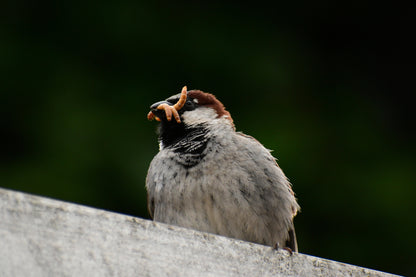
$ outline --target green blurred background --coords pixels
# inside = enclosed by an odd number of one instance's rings
[[[0,22],[1,128],[2,145],[0,186],[145,218],[149,217],[146,209],[145,178],[149,163],[158,150],[155,122],[145,120],[149,105],[179,92],[183,85],[216,94],[233,116],[237,129],[257,138],[279,158],[279,163],[293,184],[302,209],[296,220],[300,252],[390,272],[416,276],[415,202],[416,188],[414,114],[410,112],[414,105],[410,97],[412,92],[404,39],[408,17],[397,13],[393,7],[358,3],[353,5],[288,2],[268,6],[260,2],[249,4],[194,1],[190,3],[154,1],[85,2],[81,4],[74,1],[36,2],[14,1],[2,5]]]

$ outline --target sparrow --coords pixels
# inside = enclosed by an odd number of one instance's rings
[[[146,179],[148,210],[154,221],[175,225],[269,246],[286,248],[297,252],[298,248],[293,220],[300,208],[296,199],[290,183],[272,155],[261,143],[252,137],[236,131],[231,115],[214,95],[198,90],[187,90],[186,85],[180,93],[152,105],[147,116],[149,120],[156,120],[160,122],[158,129],[159,151],[150,163]]]

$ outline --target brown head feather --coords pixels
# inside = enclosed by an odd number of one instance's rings
[[[203,92],[204,91],[196,90],[189,90],[188,93],[188,97],[190,97],[198,100],[198,105],[212,108],[217,112],[218,116],[218,117],[227,116],[227,120],[228,118],[233,124],[233,120],[230,114],[225,108],[223,104],[212,94]]]

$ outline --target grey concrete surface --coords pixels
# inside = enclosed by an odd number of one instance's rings
[[[276,251],[269,247],[154,222],[134,217],[8,190],[0,189],[0,277],[13,276],[377,276],[382,277],[394,275],[298,253],[291,256],[284,250]]]

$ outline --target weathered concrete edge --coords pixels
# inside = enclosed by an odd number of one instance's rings
[[[398,276],[382,272],[298,253],[290,256],[284,251],[274,251],[269,247],[199,232],[178,227],[79,205],[0,188],[0,245],[0,276],[9,276],[20,273],[29,276],[37,276],[58,274],[73,276],[80,272],[88,272],[89,276],[106,276],[117,275],[132,276],[136,274],[158,276],[176,275],[189,276],[197,275],[201,276],[225,274],[231,276],[336,276]],[[22,264],[25,260],[33,263]],[[61,267],[57,269],[56,264],[60,263]],[[74,255],[66,252],[79,253]],[[54,242],[49,239],[55,237]]]

